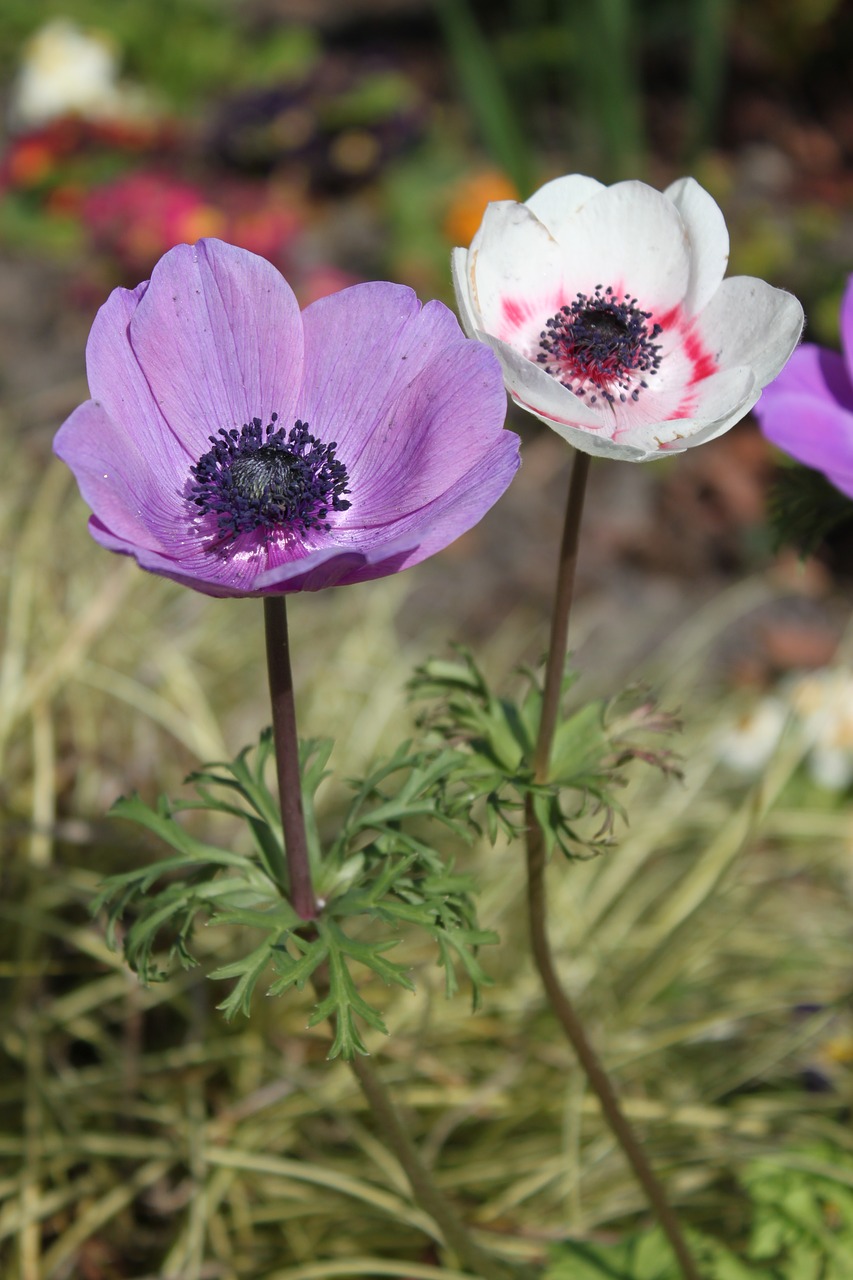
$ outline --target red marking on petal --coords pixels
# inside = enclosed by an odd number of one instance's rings
[[[686,334],[683,340],[684,352],[693,365],[693,370],[688,385],[692,385],[710,376],[717,371],[718,366],[712,355],[704,349],[698,335],[693,331]],[[682,416],[680,409],[678,416]]]
[[[517,327],[523,323],[528,314],[526,305],[518,302],[512,299],[504,298],[501,303],[504,320],[513,327]]]
[[[679,325],[681,321],[681,304],[677,304],[665,313],[652,316],[653,322],[660,324],[664,332]]]

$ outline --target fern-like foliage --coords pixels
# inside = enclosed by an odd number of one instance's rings
[[[361,978],[370,971],[387,983],[413,988],[410,972],[387,956],[407,930],[422,930],[434,944],[449,996],[458,991],[458,969],[468,977],[476,1005],[481,987],[488,979],[477,958],[480,946],[497,941],[496,935],[478,928],[470,877],[455,873],[451,861],[434,847],[447,837],[466,838],[469,830],[461,818],[457,753],[450,749],[418,751],[406,743],[366,777],[350,783],[351,797],[334,838],[322,843],[315,810],[314,794],[325,775],[332,744],[314,740],[302,744],[301,765],[308,846],[316,889],[324,910],[309,926],[291,909],[280,812],[267,780],[274,745],[267,731],[256,749],[242,751],[234,761],[209,765],[189,777],[196,796],[173,803],[163,797],[153,809],[136,796],[116,802],[114,815],[145,827],[173,852],[148,867],[108,878],[94,902],[94,910],[106,912],[109,942],[117,946],[120,924],[126,960],[147,984],[164,977],[173,964],[193,965],[192,932],[199,919],[249,929],[259,940],[247,953],[214,969],[209,977],[231,984],[220,1006],[227,1017],[248,1012],[259,983],[276,996],[312,982],[320,997],[310,1025],[329,1017],[335,1030],[331,1056],[367,1052],[359,1029],[361,1022],[385,1032],[381,1014],[361,993]],[[208,844],[191,834],[181,816],[191,809],[239,818],[251,837],[245,853]]]
[[[556,727],[548,776],[544,783],[535,782],[532,764],[543,696],[535,672],[522,672],[526,688],[518,701],[494,695],[471,654],[461,647],[455,660],[430,660],[417,670],[411,686],[414,696],[429,701],[420,722],[456,755],[456,780],[467,794],[469,806],[477,800],[484,802],[485,826],[492,841],[502,832],[511,839],[523,833],[525,802],[529,798],[550,852],[555,847],[570,859],[594,856],[611,843],[614,818],[622,813],[617,793],[626,783],[626,765],[639,758],[669,773],[679,773],[673,752],[652,743],[652,737],[677,728],[675,718],[659,710],[646,691],[634,688],[611,700],[596,700],[567,713]],[[576,679],[570,672],[562,683],[564,697]]]

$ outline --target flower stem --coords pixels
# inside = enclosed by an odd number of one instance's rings
[[[549,1003],[575,1053],[600,1104],[603,1113],[645,1193],[670,1244],[686,1280],[700,1280],[699,1272],[662,1186],[653,1171],[632,1128],[624,1114],[611,1081],[590,1042],[583,1025],[560,982],[555,968],[548,937],[545,879],[547,856],[543,832],[534,814],[532,800],[529,794],[525,804],[528,887],[528,914],[532,953]],[[539,730],[534,757],[534,779],[541,784],[547,780],[553,738],[559,715],[583,503],[590,461],[589,455],[577,452],[571,474],[559,564]]]
[[[374,1068],[364,1056],[355,1056],[349,1063],[368,1102],[380,1133],[389,1149],[395,1154],[408,1179],[416,1203],[430,1215],[440,1230],[447,1247],[454,1252],[464,1267],[483,1280],[508,1280],[516,1274],[511,1268],[480,1247],[471,1237],[467,1228],[433,1181],[417,1150],[391,1097]]]
[[[552,743],[560,709],[560,698],[567,654],[569,621],[573,597],[582,512],[591,456],[581,452],[576,452],[571,474],[561,545],[555,599],[551,622],[551,629],[540,723],[534,757],[534,776],[537,783],[544,782],[547,777]]]
[[[389,1092],[383,1083],[379,1074],[364,1055],[355,1054],[347,1063],[357,1080],[367,1101],[378,1131],[387,1148],[396,1156],[409,1182],[415,1203],[431,1217],[440,1231],[445,1244],[465,1267],[482,1280],[519,1280],[518,1273],[483,1249],[472,1239],[468,1229],[439,1189],[423,1161]],[[329,993],[329,974],[325,961],[314,972],[311,981],[317,995],[322,1001]],[[312,930],[317,926],[307,926]]]
[[[312,882],[302,801],[295,705],[285,600],[285,596],[264,596],[265,637],[277,774],[291,905],[303,921],[317,918],[318,908]]]

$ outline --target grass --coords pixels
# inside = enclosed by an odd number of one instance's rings
[[[120,791],[177,791],[181,777],[201,760],[232,754],[266,723],[261,620],[256,602],[215,602],[144,574],[92,544],[71,478],[39,446],[14,444],[17,422],[1,422],[2,539],[10,548],[1,583],[0,752],[4,822],[0,946],[0,1274],[35,1280],[143,1277],[177,1280],[317,1280],[335,1276],[448,1277],[431,1222],[412,1204],[401,1169],[373,1135],[362,1097],[344,1064],[326,1064],[326,1032],[305,1030],[310,997],[257,1001],[251,1020],[224,1024],[203,973],[226,958],[233,941],[223,930],[203,929],[195,940],[201,966],[143,990],[109,949],[86,907],[102,875],[151,856],[151,847],[102,815]],[[800,744],[785,740],[761,783],[748,789],[721,771],[711,743],[734,709],[694,690],[714,637],[774,587],[758,579],[736,587],[669,643],[661,661],[685,716],[683,785],[638,772],[626,802],[632,820],[613,851],[594,862],[551,868],[551,915],[561,968],[673,1198],[690,1223],[737,1244],[747,1236],[749,1210],[736,1178],[751,1158],[823,1140],[840,1153],[853,1151],[842,1103],[849,1098],[851,821],[843,806],[824,803],[800,778]],[[484,957],[495,982],[475,1016],[464,997],[445,1002],[438,973],[405,940],[395,954],[416,970],[418,993],[380,992],[391,1036],[369,1041],[439,1181],[481,1234],[510,1258],[539,1263],[562,1238],[609,1240],[646,1216],[645,1205],[543,1005],[525,951],[520,850],[483,845],[465,855],[482,884],[481,917],[503,940]],[[297,599],[291,610],[303,732],[339,736],[334,762],[340,776],[356,772],[411,727],[402,687],[415,661],[444,644],[444,623],[413,631],[406,625],[419,571],[370,586]],[[483,660],[497,674],[536,656],[545,629],[513,614],[483,646]],[[834,1091],[807,1092],[808,1070],[831,1077]]]

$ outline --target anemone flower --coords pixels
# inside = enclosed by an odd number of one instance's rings
[[[851,274],[842,300],[840,321],[843,355],[812,344],[805,344],[795,352],[789,364],[774,384],[766,390],[755,411],[763,432],[772,443],[812,469],[822,472],[835,487],[853,499],[853,278]]]
[[[662,193],[636,180],[607,187],[589,177],[570,174],[547,183],[526,202],[501,201],[490,204],[469,249],[453,250],[454,283],[464,328],[497,352],[512,400],[545,422],[582,452],[640,462],[682,450],[722,434],[747,413],[764,387],[779,372],[798,341],[803,321],[802,307],[793,296],[750,276],[723,279],[730,245],[723,215],[713,199],[692,178],[679,179]]]
[[[491,353],[464,337],[452,312],[436,301],[422,306],[411,290],[391,283],[360,284],[315,302],[302,313],[284,278],[266,260],[214,239],[172,248],[155,267],[150,281],[133,290],[115,289],[96,317],[86,350],[91,399],[77,408],[56,434],[55,451],[72,469],[91,512],[90,533],[108,549],[133,556],[142,567],[214,596],[272,595],[376,578],[412,566],[445,546],[476,523],[506,489],[518,465],[518,438],[503,429],[506,402],[499,367]]]

